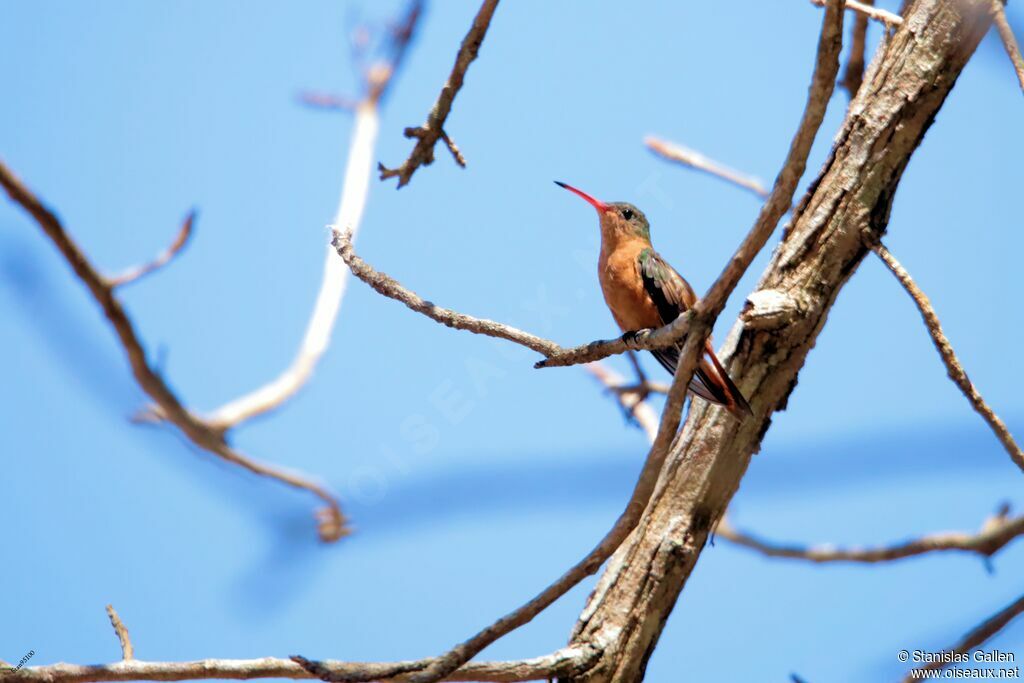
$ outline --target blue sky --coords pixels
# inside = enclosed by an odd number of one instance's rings
[[[1,431],[6,467],[0,525],[10,561],[1,563],[0,658],[15,661],[35,649],[33,663],[113,661],[119,653],[102,607],[112,601],[134,635],[137,656],[151,660],[303,655],[367,660],[409,658],[437,653],[533,595],[592,547],[622,508],[646,450],[643,438],[579,368],[533,371],[534,353],[443,328],[353,282],[331,348],[312,382],[284,410],[239,429],[235,443],[252,456],[317,475],[341,495],[359,533],[329,548],[314,541],[310,498],[220,463],[168,431],[128,424],[144,399],[97,307],[33,223],[6,201],[0,207]],[[201,210],[194,240],[174,265],[123,293],[150,352],[191,407],[208,410],[260,384],[291,361],[318,288],[325,230],[337,201],[352,119],[296,105],[302,87],[352,93],[356,86],[344,37],[354,20],[383,21],[399,3],[308,3],[154,2],[7,2],[0,10],[0,57],[6,64],[0,154],[57,212],[94,261],[112,272],[145,259],[165,246],[190,206]],[[656,248],[703,292],[757,215],[757,200],[719,181],[667,165],[642,148],[642,136],[656,133],[771,181],[802,111],[821,15],[809,2],[744,2],[727,22],[711,3],[532,2],[503,3],[447,126],[470,162],[463,171],[444,152],[398,193],[393,183],[374,183],[357,248],[367,260],[443,306],[504,321],[569,345],[616,334],[595,278],[597,228],[591,209],[550,183],[564,179],[604,199],[633,201],[650,217]],[[908,297],[879,263],[869,259],[842,292],[784,414],[778,415],[732,506],[738,525],[789,541],[875,544],[934,530],[973,529],[1004,499],[1023,506],[1019,473],[949,380]],[[767,560],[721,542],[705,551],[650,663],[649,680],[767,680],[858,681],[899,677],[898,649],[938,649],[1020,594],[1024,547],[1013,545],[995,558],[991,574],[976,557],[945,554],[881,566],[814,566]],[[1000,44],[990,35],[972,60],[903,177],[887,243],[929,294],[972,378],[1013,429],[1024,430],[1016,353],[1021,330],[1019,254],[1024,245],[1018,199],[1024,104]],[[478,3],[434,2],[383,111],[377,157],[396,166],[412,147],[400,131],[423,121]],[[592,584],[588,581],[530,624],[485,652],[489,659],[539,655],[562,646]],[[816,173],[842,118],[847,96],[837,91],[808,167]],[[763,253],[734,295],[716,331],[722,339],[768,258]],[[400,431],[408,420],[425,420],[438,434],[431,448],[417,448]],[[1024,655],[1024,624],[1015,624],[992,644]],[[453,392],[468,406],[457,416],[443,409]]]

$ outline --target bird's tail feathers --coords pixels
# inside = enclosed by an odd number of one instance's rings
[[[728,409],[731,414],[741,420],[752,416],[753,412],[749,404],[718,359],[709,341],[706,348],[706,354],[712,362],[717,375],[721,381],[720,390],[724,389],[724,400],[719,401]]]

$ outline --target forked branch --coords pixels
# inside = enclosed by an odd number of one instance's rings
[[[335,541],[347,533],[345,521],[336,498],[324,488],[303,476],[277,469],[251,459],[232,448],[225,441],[223,432],[214,428],[186,408],[149,361],[133,325],[116,294],[114,285],[100,273],[66,231],[58,218],[0,161],[0,183],[14,202],[18,204],[32,217],[61,253],[100,306],[114,330],[125,353],[136,381],[159,408],[162,416],[177,427],[196,446],[255,473],[312,493],[325,504],[318,512],[320,538],[325,541]]]
[[[332,243],[338,254],[354,275],[382,295],[400,302],[412,310],[448,327],[511,341],[544,355],[545,359],[534,364],[538,368],[564,366],[587,363],[631,350],[663,348],[677,343],[686,335],[689,328],[690,316],[682,316],[672,323],[656,330],[646,330],[619,338],[594,342],[576,347],[565,348],[549,340],[496,321],[470,316],[426,300],[385,273],[378,271],[355,253],[350,232],[335,229]]]
[[[167,265],[179,254],[189,241],[193,233],[193,229],[197,211],[191,210],[187,216],[173,242],[152,261],[129,269],[118,275],[108,278],[108,283],[113,287],[120,287],[136,281]]]
[[[459,48],[454,65],[445,84],[442,88],[424,124],[420,126],[406,128],[404,134],[408,139],[416,138],[416,143],[409,157],[398,168],[390,169],[379,163],[380,178],[383,180],[398,176],[398,189],[409,183],[414,172],[421,166],[430,165],[434,160],[434,148],[439,140],[444,141],[459,166],[465,166],[465,159],[444,128],[455,98],[462,86],[469,66],[476,59],[499,0],[484,0]]]
[[[431,683],[442,679],[499,638],[529,621],[587,576],[593,573],[615,552],[637,527],[653,495],[672,445],[676,438],[688,386],[715,320],[741,277],[790,205],[816,133],[821,124],[838,68],[843,13],[840,0],[831,0],[823,22],[807,105],[786,159],[768,199],[753,227],[703,299],[696,304],[679,358],[679,364],[668,393],[658,432],[650,449],[644,466],[625,509],[609,532],[587,556],[532,600],[497,621],[443,655],[424,670],[410,677],[412,683]],[[592,642],[603,642],[601,636]]]

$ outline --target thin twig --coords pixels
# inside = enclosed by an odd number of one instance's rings
[[[1019,46],[1007,19],[1004,4],[1001,0],[992,0],[993,20],[1008,56],[1012,63],[1022,91],[1024,91],[1024,57],[1021,53]]]
[[[388,169],[382,163],[378,166],[381,180],[398,176],[398,189],[407,184],[418,167],[432,164],[434,158],[434,148],[438,140],[444,139],[459,165],[465,167],[465,159],[445,133],[444,127],[455,97],[462,87],[466,73],[471,63],[475,60],[488,29],[499,0],[484,0],[460,46],[453,68],[423,126],[406,128],[404,133],[407,138],[416,138],[417,142],[409,157],[397,169]]]
[[[466,160],[458,146],[446,132],[442,130],[441,137],[445,143],[457,164],[464,169],[467,164]]]
[[[714,323],[736,285],[789,207],[835,84],[842,42],[843,0],[830,0],[826,10],[818,43],[815,66],[806,106],[783,167],[776,180],[769,198],[750,231],[702,301],[697,303],[667,398],[657,435],[626,507],[609,532],[586,557],[533,599],[455,647],[421,672],[410,677],[411,683],[431,683],[440,680],[499,638],[526,623],[600,567],[636,528],[651,498],[681,421],[681,414],[689,385]]]
[[[108,277],[108,282],[111,287],[120,287],[138,280],[170,263],[181,251],[186,245],[192,236],[194,223],[197,212],[193,209],[187,216],[173,242],[165,250],[149,263],[134,267],[116,276]]]
[[[899,15],[863,2],[859,2],[856,0],[846,0],[845,5],[847,10],[853,11],[883,23],[890,27],[896,27],[902,24],[903,20]],[[825,6],[827,0],[809,0],[813,4],[820,7]]]
[[[534,364],[538,368],[575,365],[594,361],[631,350],[652,350],[677,344],[688,333],[690,316],[684,315],[668,325],[654,330],[645,330],[618,338],[593,342],[576,347],[564,348],[551,341],[499,322],[475,317],[442,307],[424,299],[385,273],[376,270],[355,253],[349,232],[335,229],[332,243],[338,254],[354,275],[382,295],[402,303],[412,310],[448,327],[511,341],[544,355],[545,359]]]
[[[1011,517],[1003,513],[987,519],[977,533],[953,532],[934,533],[891,545],[865,548],[840,548],[830,545],[810,546],[790,545],[764,540],[756,536],[736,529],[723,517],[716,529],[716,536],[771,557],[803,560],[818,563],[875,563],[892,561],[938,551],[959,551],[973,553],[989,558],[1015,539],[1024,535],[1024,516]]]
[[[845,69],[840,84],[847,92],[851,99],[855,96],[862,83],[865,69],[865,60],[866,40],[869,17],[862,13],[857,13],[851,31],[851,41]],[[866,0],[865,5],[874,6],[874,0]]]
[[[280,375],[256,389],[223,405],[210,413],[206,421],[222,430],[228,430],[247,420],[278,408],[297,393],[311,378],[318,363],[328,348],[347,286],[348,272],[328,243],[326,248],[321,286],[303,338],[292,362]],[[388,57],[367,70],[365,96],[353,107],[356,113],[339,203],[334,219],[335,223],[349,226],[354,238],[362,222],[373,171],[374,148],[379,126],[379,104],[400,67],[408,45],[414,35],[418,19],[422,14],[422,1],[411,2],[403,19],[392,31],[387,51]]]
[[[188,410],[148,361],[141,342],[113,287],[90,262],[85,254],[65,230],[59,219],[0,161],[0,182],[12,200],[24,208],[51,240],[98,303],[114,330],[127,357],[136,381],[157,405],[165,419],[177,426],[190,441],[199,447],[252,472],[310,492],[324,502],[325,507],[318,510],[320,537],[325,541],[334,541],[346,534],[345,521],[336,498],[325,489],[302,476],[274,468],[252,460],[227,445],[223,432],[214,428]]]
[[[980,414],[995,434],[1015,464],[1024,471],[1024,454],[1004,422],[985,401],[968,376],[943,330],[937,315],[926,294],[919,288],[906,270],[884,245],[868,231],[864,232],[865,241],[870,248],[896,277],[914,301],[932,338],[933,342],[945,365],[949,376],[969,401],[976,412]]]
[[[735,288],[753,260],[764,246],[783,216],[790,210],[799,181],[805,171],[808,156],[823,120],[834,89],[842,43],[842,10],[845,2],[828,1],[816,55],[816,61],[805,109],[788,151],[787,156],[770,193],[753,226],[720,275],[695,307],[700,312],[716,318],[723,309],[730,294]]]
[[[219,679],[228,680],[247,680],[264,678],[313,679],[323,676],[346,681],[372,681],[392,677],[397,681],[405,680],[401,672],[414,671],[420,662],[375,663],[323,661],[317,663],[317,673],[312,673],[295,661],[271,657],[244,660],[216,659],[181,662],[155,662],[132,660],[103,665],[77,665],[64,663],[24,668],[15,674],[3,676],[4,683],[85,683],[140,680],[169,681]],[[598,653],[592,648],[568,647],[546,656],[523,660],[469,663],[450,675],[446,680],[463,681],[512,682],[570,677],[586,671]]]
[[[128,631],[116,611],[110,603],[105,607],[112,626],[118,638],[122,653],[122,661],[134,660],[134,655],[133,648]]]
[[[651,136],[644,138],[644,143],[651,151],[665,159],[712,175],[732,183],[751,192],[764,199],[768,196],[768,191],[760,179],[740,172],[723,165],[689,148]]]
[[[968,653],[981,646],[998,633],[1017,617],[1024,613],[1024,595],[1011,604],[987,619],[964,636],[957,644],[943,652],[953,655],[960,655]],[[921,668],[913,670],[903,679],[905,683],[921,680],[925,678],[918,672],[944,669],[956,659],[951,657],[938,657],[932,662]]]

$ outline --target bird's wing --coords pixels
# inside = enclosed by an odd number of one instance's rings
[[[644,288],[657,308],[663,324],[668,324],[695,304],[697,296],[684,278],[680,275],[658,254],[650,247],[640,252],[638,259]]]
[[[672,322],[681,314],[693,306],[697,299],[693,290],[683,277],[656,252],[652,248],[642,250],[638,257],[642,281],[646,292],[655,305],[664,325]],[[696,394],[707,400],[717,403],[727,403],[729,399],[719,379],[711,376],[702,362],[696,371],[689,388]],[[652,351],[652,353],[667,371],[674,375],[678,364],[680,346]]]

